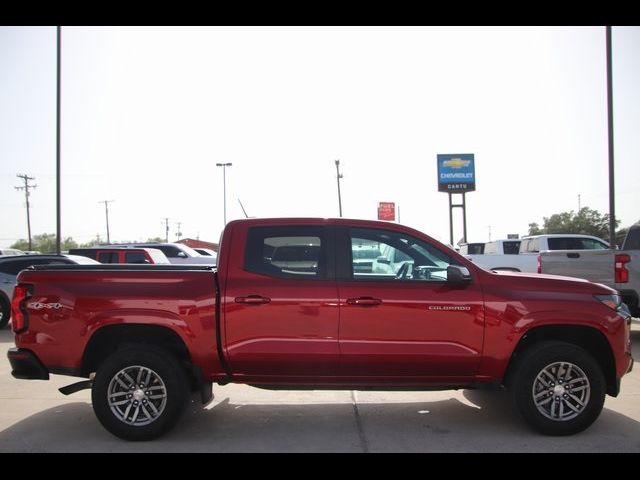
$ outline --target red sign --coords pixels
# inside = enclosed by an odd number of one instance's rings
[[[378,220],[395,221],[395,202],[379,202],[378,209]]]

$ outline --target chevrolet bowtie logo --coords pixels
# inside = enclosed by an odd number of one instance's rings
[[[443,162],[443,166],[455,169],[459,169],[464,167],[468,167],[471,162],[470,160],[464,160],[460,158],[452,158],[454,159],[450,159]]]

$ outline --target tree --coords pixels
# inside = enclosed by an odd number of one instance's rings
[[[540,229],[537,223],[533,223],[529,224],[529,235],[566,233],[592,235],[601,238],[607,239],[609,235],[609,215],[598,212],[587,207],[582,207],[577,214],[573,211],[554,214],[549,217],[543,217],[543,227]],[[615,227],[619,226],[619,221],[615,220]]]
[[[35,235],[32,239],[32,249],[42,253],[56,253],[56,234],[46,234]],[[61,248],[63,251],[67,251],[72,248],[77,248],[78,244],[70,237],[66,237],[61,243]],[[28,250],[29,246],[27,240],[21,239],[13,244],[10,248],[15,248],[21,250]]]
[[[529,235],[539,235],[543,233],[538,224],[539,223],[534,222],[529,224]]]

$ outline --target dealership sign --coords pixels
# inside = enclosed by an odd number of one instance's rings
[[[438,191],[442,192],[457,193],[461,193],[475,191],[475,173],[474,154],[437,154],[438,172]]]
[[[379,202],[378,207],[378,220],[395,221],[395,202]]]

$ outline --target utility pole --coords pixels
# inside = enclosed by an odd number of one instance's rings
[[[111,203],[115,200],[104,200],[102,201],[97,202],[100,203],[104,203],[105,207],[106,221],[107,244],[110,244],[110,239],[109,220],[108,203]]]
[[[57,26],[57,84],[56,107],[56,209],[57,213],[56,218],[56,254],[61,254],[61,171],[61,26]]]
[[[181,230],[181,226],[182,222],[176,222],[177,226],[177,230],[176,235],[177,239],[181,239],[180,238],[182,234]]]
[[[340,160],[335,160],[335,162],[337,173],[337,187],[338,191],[339,211],[339,216],[342,217],[342,209],[341,198],[340,183],[340,179],[344,177],[343,176],[340,172],[339,163],[340,165]]]
[[[611,249],[616,249],[615,232],[615,187],[614,164],[614,137],[613,114],[612,55],[611,26],[606,26],[606,58],[607,80],[607,96],[608,118],[608,141],[609,187],[609,241]]]
[[[30,209],[29,198],[30,194],[29,189],[35,189],[38,185],[30,185],[28,181],[36,179],[34,177],[30,177],[25,174],[19,175],[18,173],[17,177],[23,179],[24,183],[24,186],[14,187],[18,190],[25,190],[26,209],[27,213],[28,239],[29,250],[32,250],[32,243],[30,223]]]
[[[226,227],[226,172],[226,167],[228,167],[232,166],[232,163],[216,163],[217,168],[218,167],[222,167],[223,169],[223,190],[224,220],[224,224]]]
[[[581,196],[582,195],[578,194],[578,213],[580,212],[581,208]]]
[[[169,243],[169,219],[167,216],[164,220],[165,226],[165,243]]]

